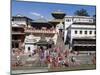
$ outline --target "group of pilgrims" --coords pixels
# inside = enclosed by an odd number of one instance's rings
[[[75,54],[75,52],[72,52],[68,50],[62,50],[61,47],[57,47],[49,48],[48,49],[45,47],[40,47],[36,49],[31,52],[30,50],[26,53],[25,51],[21,50],[17,51],[13,51],[13,55],[15,55],[17,59],[15,60],[19,61],[15,64],[19,65],[18,64],[20,65],[21,63],[20,62],[21,60],[20,59],[22,55],[26,55],[29,57],[27,58],[32,58],[32,62],[33,61],[40,63],[42,65],[43,64],[47,65],[48,68],[62,67],[66,67],[70,66],[70,63],[74,64],[76,60],[74,57],[71,57],[71,59],[68,58],[69,54],[71,53]],[[76,54],[78,55],[78,51]],[[31,63],[34,64],[34,62]]]

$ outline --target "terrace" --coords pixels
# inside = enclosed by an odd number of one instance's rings
[[[27,28],[26,30],[25,28],[25,33],[40,33],[49,34],[47,33],[52,34],[54,34],[58,32],[54,29],[49,29],[45,28],[39,29],[31,28]]]

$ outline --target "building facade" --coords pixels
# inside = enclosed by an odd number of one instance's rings
[[[64,43],[69,45],[69,50],[78,51],[95,52],[96,48],[96,25],[94,21],[94,18],[85,16],[65,16],[66,14],[62,12],[54,12],[53,14],[52,12],[52,17],[53,15],[54,19],[50,21],[48,21],[43,18],[37,19],[38,20],[33,20],[29,18],[22,16],[13,16],[12,21],[12,48],[22,48],[20,47],[21,45],[19,44],[23,44],[24,48],[24,49],[26,52],[31,51],[31,52],[37,48],[37,47],[42,45],[43,46],[49,47],[51,43],[50,41],[52,41],[52,44],[57,45],[58,43],[58,47],[59,46],[63,44],[64,41]],[[16,39],[17,40],[17,44],[16,41]],[[18,42],[19,41],[20,39],[20,42]],[[64,47],[63,45],[62,47]],[[58,42],[59,41],[61,42]]]
[[[25,36],[24,29],[23,25],[13,24],[12,25],[12,49],[14,50],[18,49],[22,49],[24,41]]]
[[[79,51],[83,51],[86,52],[84,51],[88,52],[86,51],[90,52],[88,51],[93,52],[95,52],[96,48],[96,25],[93,20],[95,20],[91,17],[81,16],[66,16],[65,19],[65,27],[64,40],[66,44],[70,44],[69,45],[70,50]]]
[[[23,50],[24,50],[25,45],[24,41],[25,37],[25,28],[29,27],[30,25],[31,27],[31,23],[32,19],[29,18],[24,16],[18,15],[17,16],[13,16],[12,19],[12,49],[15,50],[20,50],[18,49]]]
[[[40,47],[41,47],[45,46],[47,49],[50,44],[50,42],[48,41],[52,40],[54,44],[55,45],[57,41],[57,35],[58,35],[56,30],[53,26],[52,24],[48,23],[48,21],[45,21],[47,20],[40,18],[42,19],[35,20],[33,21],[31,26],[26,28],[25,29],[25,49],[26,53],[28,50],[33,51],[39,46]]]
[[[16,16],[13,16],[12,19],[12,24],[24,25],[26,27],[29,25],[31,25],[31,21],[33,20],[25,16],[19,15]]]

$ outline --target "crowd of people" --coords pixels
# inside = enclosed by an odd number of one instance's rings
[[[43,63],[44,64],[48,66],[48,68],[64,67],[69,67],[71,63],[72,64],[75,64],[76,63],[76,59],[72,56],[70,59],[68,58],[69,54],[72,54],[70,53],[78,55],[80,53],[76,52],[67,50],[63,50],[59,47],[47,48],[43,46],[44,47],[39,47],[31,52],[30,50],[27,52],[26,52],[23,50],[18,50],[20,49],[16,50],[13,50],[12,52],[12,56],[17,58],[15,59],[16,61],[17,62],[12,65],[16,66],[20,65],[19,66],[23,65],[23,66],[26,64],[21,63],[21,59],[22,61],[21,56],[23,56],[24,55],[28,57],[29,58],[35,59],[31,61],[34,61],[30,64],[34,64],[34,62],[40,63],[40,65],[41,67]],[[25,61],[28,59],[24,60]]]
[[[32,52],[29,50],[26,54],[23,50],[19,50],[17,49],[18,50],[13,50],[12,53],[13,58],[15,55],[17,61],[18,60],[19,61],[21,56],[23,55],[27,55],[30,59],[30,57],[33,58],[37,58],[40,60],[37,62],[40,62],[40,64],[47,64],[49,68],[50,67],[52,66],[53,67],[58,67],[59,66],[60,67],[62,65],[68,66],[68,63],[66,57],[68,56],[68,52],[67,49],[64,53],[64,51],[61,51],[60,47],[48,48],[48,49],[45,47],[42,47],[38,48],[32,51],[34,52]],[[38,55],[37,57],[35,56]],[[17,64],[19,63],[18,61]]]

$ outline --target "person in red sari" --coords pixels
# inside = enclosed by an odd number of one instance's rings
[[[49,55],[48,57],[47,55],[46,62],[48,64],[48,68],[51,68],[52,64],[52,57]]]
[[[62,66],[63,56],[62,57],[61,53],[59,53],[57,58],[58,62],[57,60],[58,64],[58,67],[61,67]]]

